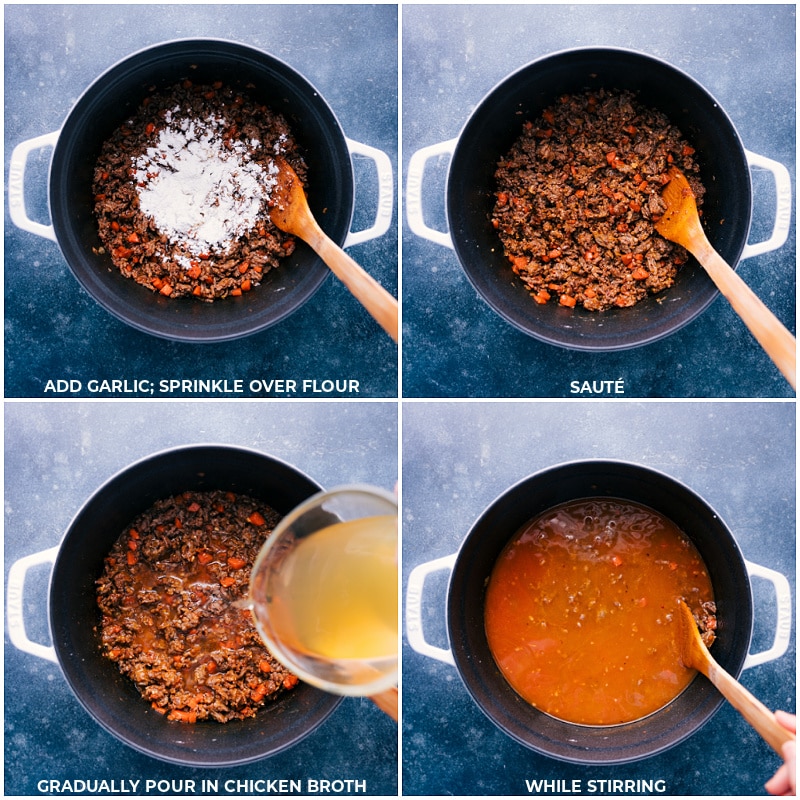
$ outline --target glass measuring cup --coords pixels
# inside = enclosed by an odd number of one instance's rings
[[[397,500],[392,494],[370,486],[354,485],[340,487],[312,496],[282,519],[262,547],[251,572],[249,604],[257,629],[274,656],[306,683],[337,694],[373,697],[378,705],[393,716],[383,701],[394,691],[398,672],[398,613]]]

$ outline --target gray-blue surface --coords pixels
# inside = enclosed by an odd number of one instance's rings
[[[212,442],[245,446],[286,460],[327,488],[347,483],[370,483],[391,491],[397,478],[397,411],[394,403],[182,403],[106,403],[7,403],[5,410],[5,574],[16,559],[57,545],[79,507],[111,476],[143,456],[177,445]],[[141,780],[140,791],[146,780],[195,780],[198,792],[202,778],[216,778],[222,788],[225,781],[250,779],[301,780],[305,794],[307,778],[366,781],[366,794],[397,795],[397,727],[367,699],[346,698],[322,726],[291,749],[247,766],[221,769],[186,769],[157,761],[128,748],[94,722],[72,694],[58,666],[15,649],[5,637],[5,795],[39,795],[41,780]],[[47,644],[47,569],[41,567],[32,572],[24,594],[24,612],[29,638]],[[220,792],[224,794],[261,794],[263,790]],[[194,794],[176,789],[153,794]]]
[[[20,5],[5,8],[5,182],[12,148],[21,142],[59,129],[79,96],[109,67],[141,48],[174,38],[205,37],[228,39],[255,46],[289,64],[315,87],[333,110],[346,137],[382,150],[390,157],[396,176],[397,148],[397,10],[395,6],[301,5]],[[244,379],[244,396],[282,396],[248,384],[251,379],[279,378],[359,380],[358,397],[394,397],[397,393],[397,348],[335,277],[329,276],[314,297],[287,319],[264,332],[226,344],[194,345],[163,340],[138,332],[107,313],[78,284],[56,244],[16,228],[5,215],[5,394],[10,397],[43,397],[47,379],[77,379],[84,383],[79,396],[97,396],[86,389],[88,379]],[[393,294],[397,294],[397,210],[386,235],[348,249],[351,255]],[[378,200],[374,167],[363,158],[355,159],[356,193],[353,230],[361,230],[371,223]],[[37,221],[48,222],[46,188],[50,149],[31,155],[26,181],[28,215]],[[141,392],[108,392],[104,396],[147,396]],[[214,396],[209,391],[182,396]]]
[[[795,11],[794,5],[638,4],[614,5],[446,5],[404,5],[403,12],[403,181],[411,155],[419,149],[457,137],[477,105],[500,82],[522,66],[554,51],[584,46],[624,47],[646,52],[687,72],[714,96],[731,119],[745,147],[785,165],[795,179]],[[571,381],[623,380],[627,397],[788,397],[794,393],[724,299],[719,297],[697,320],[666,339],[644,347],[616,353],[583,353],[550,346],[521,333],[496,315],[473,288],[452,250],[413,235],[404,219],[402,238],[403,302],[403,390],[406,397],[570,397]],[[795,224],[781,250],[742,261],[738,273],[792,332],[795,322]],[[443,196],[448,159],[429,162],[423,182],[422,199],[428,226],[447,231]],[[772,225],[774,205],[771,182],[754,170],[754,211],[750,242],[764,240]]]
[[[524,477],[552,465],[573,460],[607,458],[638,463],[673,476],[703,497],[728,525],[746,559],[786,575],[795,601],[795,412],[794,403],[543,402],[405,403],[403,410],[403,584],[415,566],[456,552],[474,522],[491,502]],[[403,642],[404,715],[403,722],[403,791],[409,795],[527,795],[526,780],[581,780],[584,794],[591,794],[589,780],[663,780],[665,795],[763,795],[763,784],[781,764],[777,756],[730,706],[724,705],[701,730],[670,751],[636,763],[613,767],[585,767],[556,761],[524,748],[494,726],[471,699],[454,668],[416,653]],[[788,650],[781,658],[745,671],[741,682],[769,707],[795,710],[796,656],[794,626]],[[421,610],[427,642],[447,648],[444,618],[447,573],[436,573],[426,584]],[[776,616],[774,596],[768,582],[754,578],[755,624],[751,652],[761,652],[772,644]]]

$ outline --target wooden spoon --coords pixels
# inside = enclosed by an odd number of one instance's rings
[[[398,720],[398,688],[393,688],[369,697],[375,704],[379,708],[396,721]]]
[[[686,667],[696,669],[706,676],[731,704],[778,754],[782,756],[781,746],[786,742],[795,740],[795,736],[780,725],[776,720],[774,714],[720,666],[712,657],[702,639],[692,614],[685,602],[681,599],[678,616],[678,640],[681,660]]]
[[[292,167],[282,157],[275,157],[274,161],[279,171],[277,177],[278,183],[272,190],[270,201],[270,218],[279,229],[298,237],[310,245],[334,273],[396,343],[398,339],[398,305],[396,300],[360,266],[324,233],[311,213],[301,181]]]
[[[673,166],[670,171],[670,182],[666,185],[662,197],[667,205],[667,210],[655,225],[656,230],[665,238],[681,245],[693,254],[776,365],[793,388],[796,388],[796,342],[792,335],[714,249],[702,229],[693,192],[683,173]]]

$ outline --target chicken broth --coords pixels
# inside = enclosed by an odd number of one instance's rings
[[[708,645],[713,639],[716,622],[711,581],[700,555],[686,535],[661,514],[633,502],[609,498],[592,498],[568,502],[547,510],[526,524],[505,547],[491,574],[485,598],[485,626],[489,647],[500,670],[516,692],[538,709],[562,720],[585,725],[615,725],[642,718],[666,705],[688,685],[696,672],[682,666],[677,643],[677,604],[682,597],[689,605]]]

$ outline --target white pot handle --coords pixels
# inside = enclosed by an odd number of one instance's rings
[[[445,247],[454,248],[450,234],[428,227],[424,221],[422,206],[422,183],[426,164],[430,159],[446,155],[452,157],[458,139],[452,139],[447,141],[422,148],[412,155],[409,162],[407,176],[405,205],[408,224],[414,234]]]
[[[752,244],[746,244],[741,257],[742,260],[776,250],[782,246],[787,240],[790,228],[792,212],[792,195],[790,175],[788,169],[782,164],[767,157],[745,150],[748,163],[751,168],[758,167],[768,170],[772,175],[775,183],[776,201],[775,217],[772,233],[767,240]]]
[[[12,152],[9,170],[8,189],[8,208],[12,222],[21,229],[55,242],[56,238],[52,224],[45,224],[29,219],[25,207],[25,195],[24,188],[25,170],[29,154],[33,151],[46,147],[54,147],[61,131],[55,131],[25,141],[17,145]]]
[[[364,156],[372,160],[376,166],[378,181],[378,199],[374,223],[369,227],[363,230],[355,232],[349,232],[344,243],[345,248],[371,240],[383,235],[389,229],[392,218],[394,202],[394,183],[391,162],[387,154],[380,150],[348,138],[346,140],[350,153]]]
[[[746,560],[746,567],[751,578],[755,576],[765,579],[772,583],[775,591],[776,605],[776,619],[775,634],[772,646],[768,649],[759,653],[748,653],[742,669],[748,669],[774,660],[782,656],[787,650],[791,635],[792,617],[791,593],[788,579],[779,572]]]
[[[6,610],[9,636],[12,643],[19,649],[25,652],[52,662],[58,663],[54,648],[31,641],[28,637],[25,629],[24,620],[23,592],[26,574],[30,568],[48,563],[54,564],[60,546],[58,546],[21,558],[12,565],[9,572],[7,583]]]
[[[428,575],[434,572],[444,570],[452,570],[457,554],[452,554],[420,565],[414,568],[410,574],[407,587],[406,598],[406,631],[409,644],[418,653],[454,666],[455,662],[451,650],[429,644],[425,639],[422,624],[422,608],[424,584]]]

